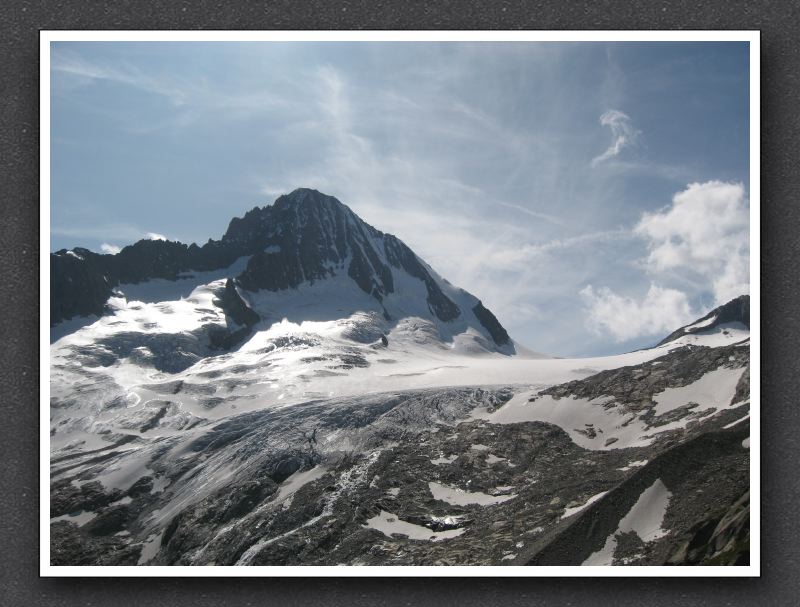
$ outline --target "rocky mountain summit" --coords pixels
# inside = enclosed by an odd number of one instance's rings
[[[495,316],[476,299],[464,311],[443,291],[441,279],[400,240],[392,235],[383,233],[368,225],[337,199],[310,189],[299,189],[277,199],[273,205],[253,209],[240,218],[233,218],[221,240],[209,240],[203,247],[162,240],[142,240],[113,255],[102,255],[80,248],[51,253],[51,325],[77,316],[100,315],[108,312],[108,301],[119,287],[155,279],[177,280],[192,272],[205,272],[230,268],[237,259],[246,258],[246,266],[236,275],[230,277],[236,287],[251,292],[264,290],[277,292],[339,276],[347,276],[364,292],[380,303],[396,290],[397,273],[401,271],[424,284],[427,306],[439,321],[449,322],[466,313],[473,313],[499,347],[510,344],[510,338]],[[387,320],[392,318],[385,306],[382,311]]]
[[[495,316],[476,298],[445,281],[396,238],[366,225],[341,203],[311,190],[299,190],[232,222],[223,238],[200,247],[144,240],[112,257],[75,249],[54,254],[55,307],[50,380],[50,558],[53,565],[349,565],[736,565],[749,563],[749,443],[750,438],[749,298],[741,297],[677,331],[653,348],[605,358],[557,359],[521,353]],[[69,315],[94,314],[78,323]]]

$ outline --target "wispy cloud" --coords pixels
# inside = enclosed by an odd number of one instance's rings
[[[513,209],[537,219],[541,219],[560,226],[566,226],[567,224],[562,220],[550,214],[539,212],[525,207],[521,205],[511,203],[500,200],[495,200],[494,203],[507,208]]]
[[[109,81],[139,89],[168,99],[174,106],[184,106],[190,98],[190,93],[185,86],[178,83],[176,78],[160,78],[148,73],[133,65],[126,65],[112,66],[93,63],[77,54],[63,51],[54,51],[51,58],[51,71],[63,73],[77,78],[84,83],[95,81]]]
[[[544,256],[573,249],[580,249],[594,244],[618,242],[635,238],[634,234],[628,229],[619,229],[615,230],[603,231],[582,234],[570,237],[554,239],[539,243],[520,243],[508,242],[505,246],[493,247],[491,251],[480,251],[480,259],[475,261],[481,265],[498,270],[505,270],[526,268],[537,262],[542,263]]]
[[[127,62],[119,62],[114,64],[89,61],[79,54],[56,48],[51,56],[51,72],[70,78],[72,87],[104,82],[125,86],[166,100],[171,108],[171,114],[157,120],[137,123],[131,122],[129,113],[122,113],[119,118],[123,128],[132,133],[146,134],[165,128],[179,128],[192,126],[212,112],[216,120],[240,119],[271,111],[280,106],[285,106],[285,99],[270,90],[251,83],[247,86],[217,87],[211,85],[205,78],[191,77],[150,67],[146,69]],[[102,113],[109,113],[106,109],[96,109]]]
[[[102,243],[100,246],[102,252],[106,254],[116,254],[121,251],[121,247],[112,244],[106,243]]]
[[[600,124],[610,128],[612,136],[612,140],[610,145],[603,153],[592,160],[592,165],[595,166],[603,162],[616,157],[626,148],[631,147],[636,144],[641,132],[634,128],[632,121],[628,115],[620,111],[611,109],[602,114],[600,118]]]

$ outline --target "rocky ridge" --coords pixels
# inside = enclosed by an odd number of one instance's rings
[[[715,329],[721,327],[741,325],[748,329],[750,325],[750,300],[749,295],[742,295],[716,308],[704,316],[690,324],[676,330],[659,342],[657,346],[663,345],[685,336]]]

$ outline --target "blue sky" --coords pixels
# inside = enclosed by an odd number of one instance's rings
[[[480,297],[516,339],[531,348],[557,355],[592,355],[625,351],[652,344],[671,330],[748,289],[749,92],[747,43],[52,43],[51,56],[51,249],[83,246],[99,252],[158,235],[188,243],[221,237],[230,219],[298,187],[312,187],[337,197],[378,229],[397,235],[447,279]]]

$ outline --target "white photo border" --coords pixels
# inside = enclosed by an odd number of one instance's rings
[[[40,363],[40,539],[39,572],[41,577],[756,577],[760,576],[760,525],[761,521],[760,494],[760,376],[761,347],[760,285],[760,32],[756,30],[632,31],[511,31],[493,30],[431,31],[358,31],[344,30],[322,31],[177,31],[161,30],[119,31],[41,30],[40,35]],[[50,45],[54,42],[187,42],[749,42],[750,248],[751,411],[750,468],[750,564],[741,566],[330,566],[54,566],[50,564],[50,438],[49,434],[50,374],[49,310],[50,300],[50,78]]]

